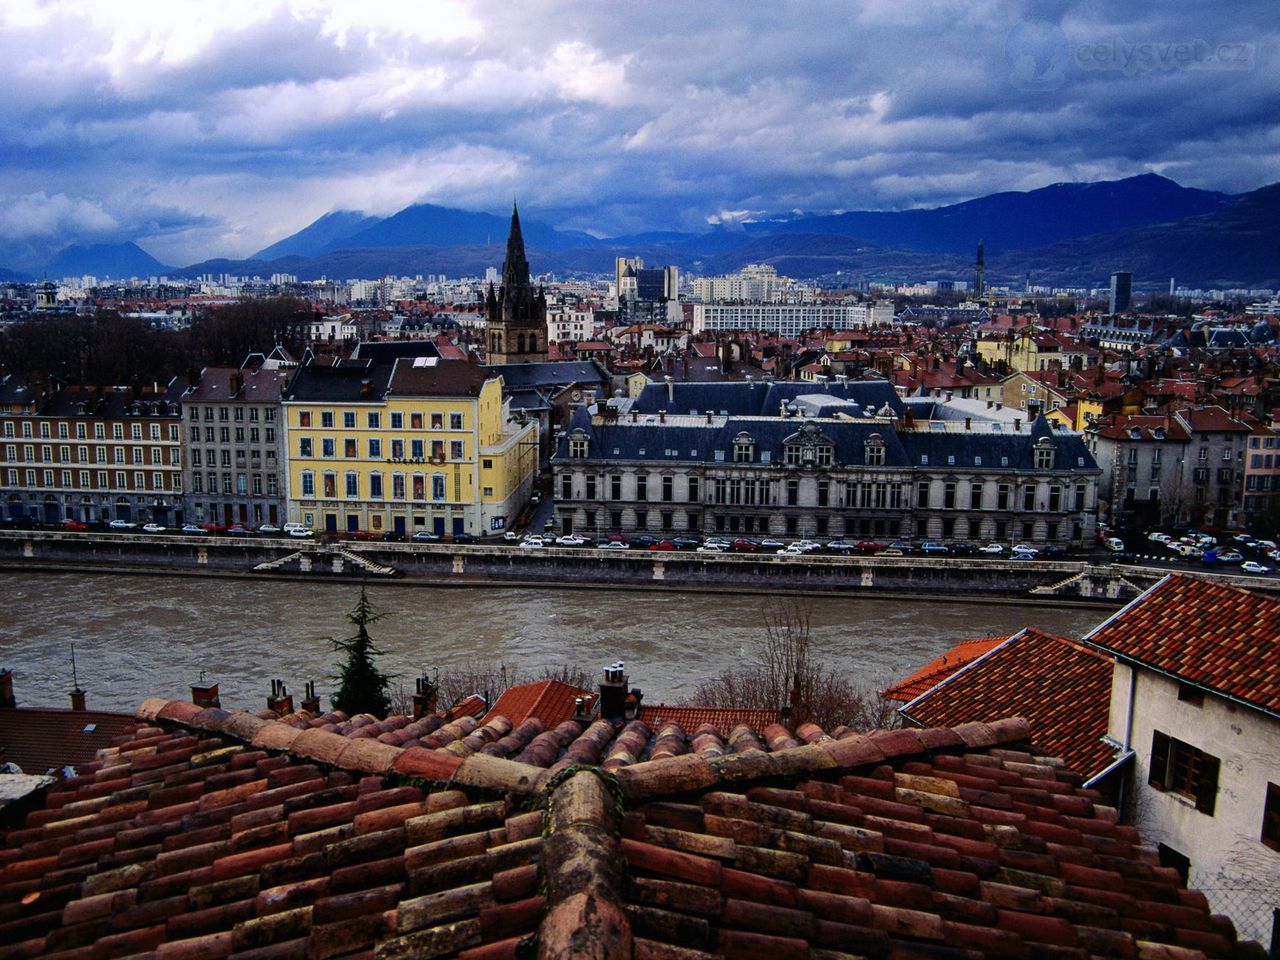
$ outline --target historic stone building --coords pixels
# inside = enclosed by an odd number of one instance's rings
[[[182,481],[179,434],[179,399],[182,388],[174,382],[145,384],[132,387],[61,386],[45,380],[5,379],[0,395],[0,487],[7,516],[54,524],[62,520],[153,522],[169,525],[181,522]]]
[[[196,521],[233,525],[282,524],[285,517],[285,460],[284,431],[279,419],[281,394],[293,370],[265,363],[255,367],[207,367],[183,397],[184,428],[183,439],[187,517]]]
[[[547,361],[547,301],[542,290],[532,286],[517,209],[513,210],[501,285],[497,291],[490,285],[486,301],[486,339],[487,363],[504,364]]]
[[[558,527],[563,531],[722,534],[864,538],[914,537],[952,541],[1023,541],[1081,546],[1093,542],[1099,470],[1078,433],[1052,427],[1047,420],[972,401],[901,400],[887,381],[828,384],[820,388],[803,382],[650,384],[635,400],[615,399],[578,412],[559,441],[553,464]]]

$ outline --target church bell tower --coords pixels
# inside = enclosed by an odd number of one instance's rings
[[[532,286],[517,209],[514,204],[500,287],[496,291],[490,283],[486,300],[486,343],[487,363],[494,364],[538,362],[547,361],[547,306],[543,290]]]

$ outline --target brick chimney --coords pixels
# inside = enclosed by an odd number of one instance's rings
[[[423,717],[436,712],[438,701],[438,685],[425,674],[415,679],[415,692],[413,696],[413,713],[415,720]]]
[[[293,699],[287,692],[285,684],[282,680],[272,680],[272,692],[267,701],[267,708],[278,715],[283,716],[294,712]]]
[[[190,686],[193,704],[205,708],[220,708],[219,686],[217,682],[205,683],[202,676],[199,682]]]
[[[315,685],[314,681],[307,681],[304,687],[304,691],[305,695],[301,705],[302,710],[306,711],[314,715],[319,715],[321,711],[320,697],[315,693]]]
[[[619,661],[603,669],[603,677],[599,687],[600,697],[600,717],[605,720],[620,721],[625,718],[628,689],[623,661]]]
[[[72,711],[84,712],[87,710],[86,701],[86,691],[77,686],[70,694],[71,704]]]
[[[16,708],[16,702],[14,694],[12,669],[0,669],[0,708],[11,709]]]

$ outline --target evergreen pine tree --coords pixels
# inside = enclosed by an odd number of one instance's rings
[[[381,614],[375,614],[362,585],[360,600],[347,618],[357,628],[354,635],[343,640],[331,639],[336,650],[346,653],[346,659],[335,679],[339,680],[339,687],[332,699],[333,708],[352,716],[359,713],[367,713],[380,718],[386,717],[390,711],[391,703],[389,692],[390,677],[378,670],[373,658],[382,654],[368,634],[367,626],[381,619]]]

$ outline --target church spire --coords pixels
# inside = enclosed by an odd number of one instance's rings
[[[519,218],[517,205],[513,202],[513,209],[504,265],[502,282],[509,292],[517,287],[527,286],[530,281],[530,274]]]

